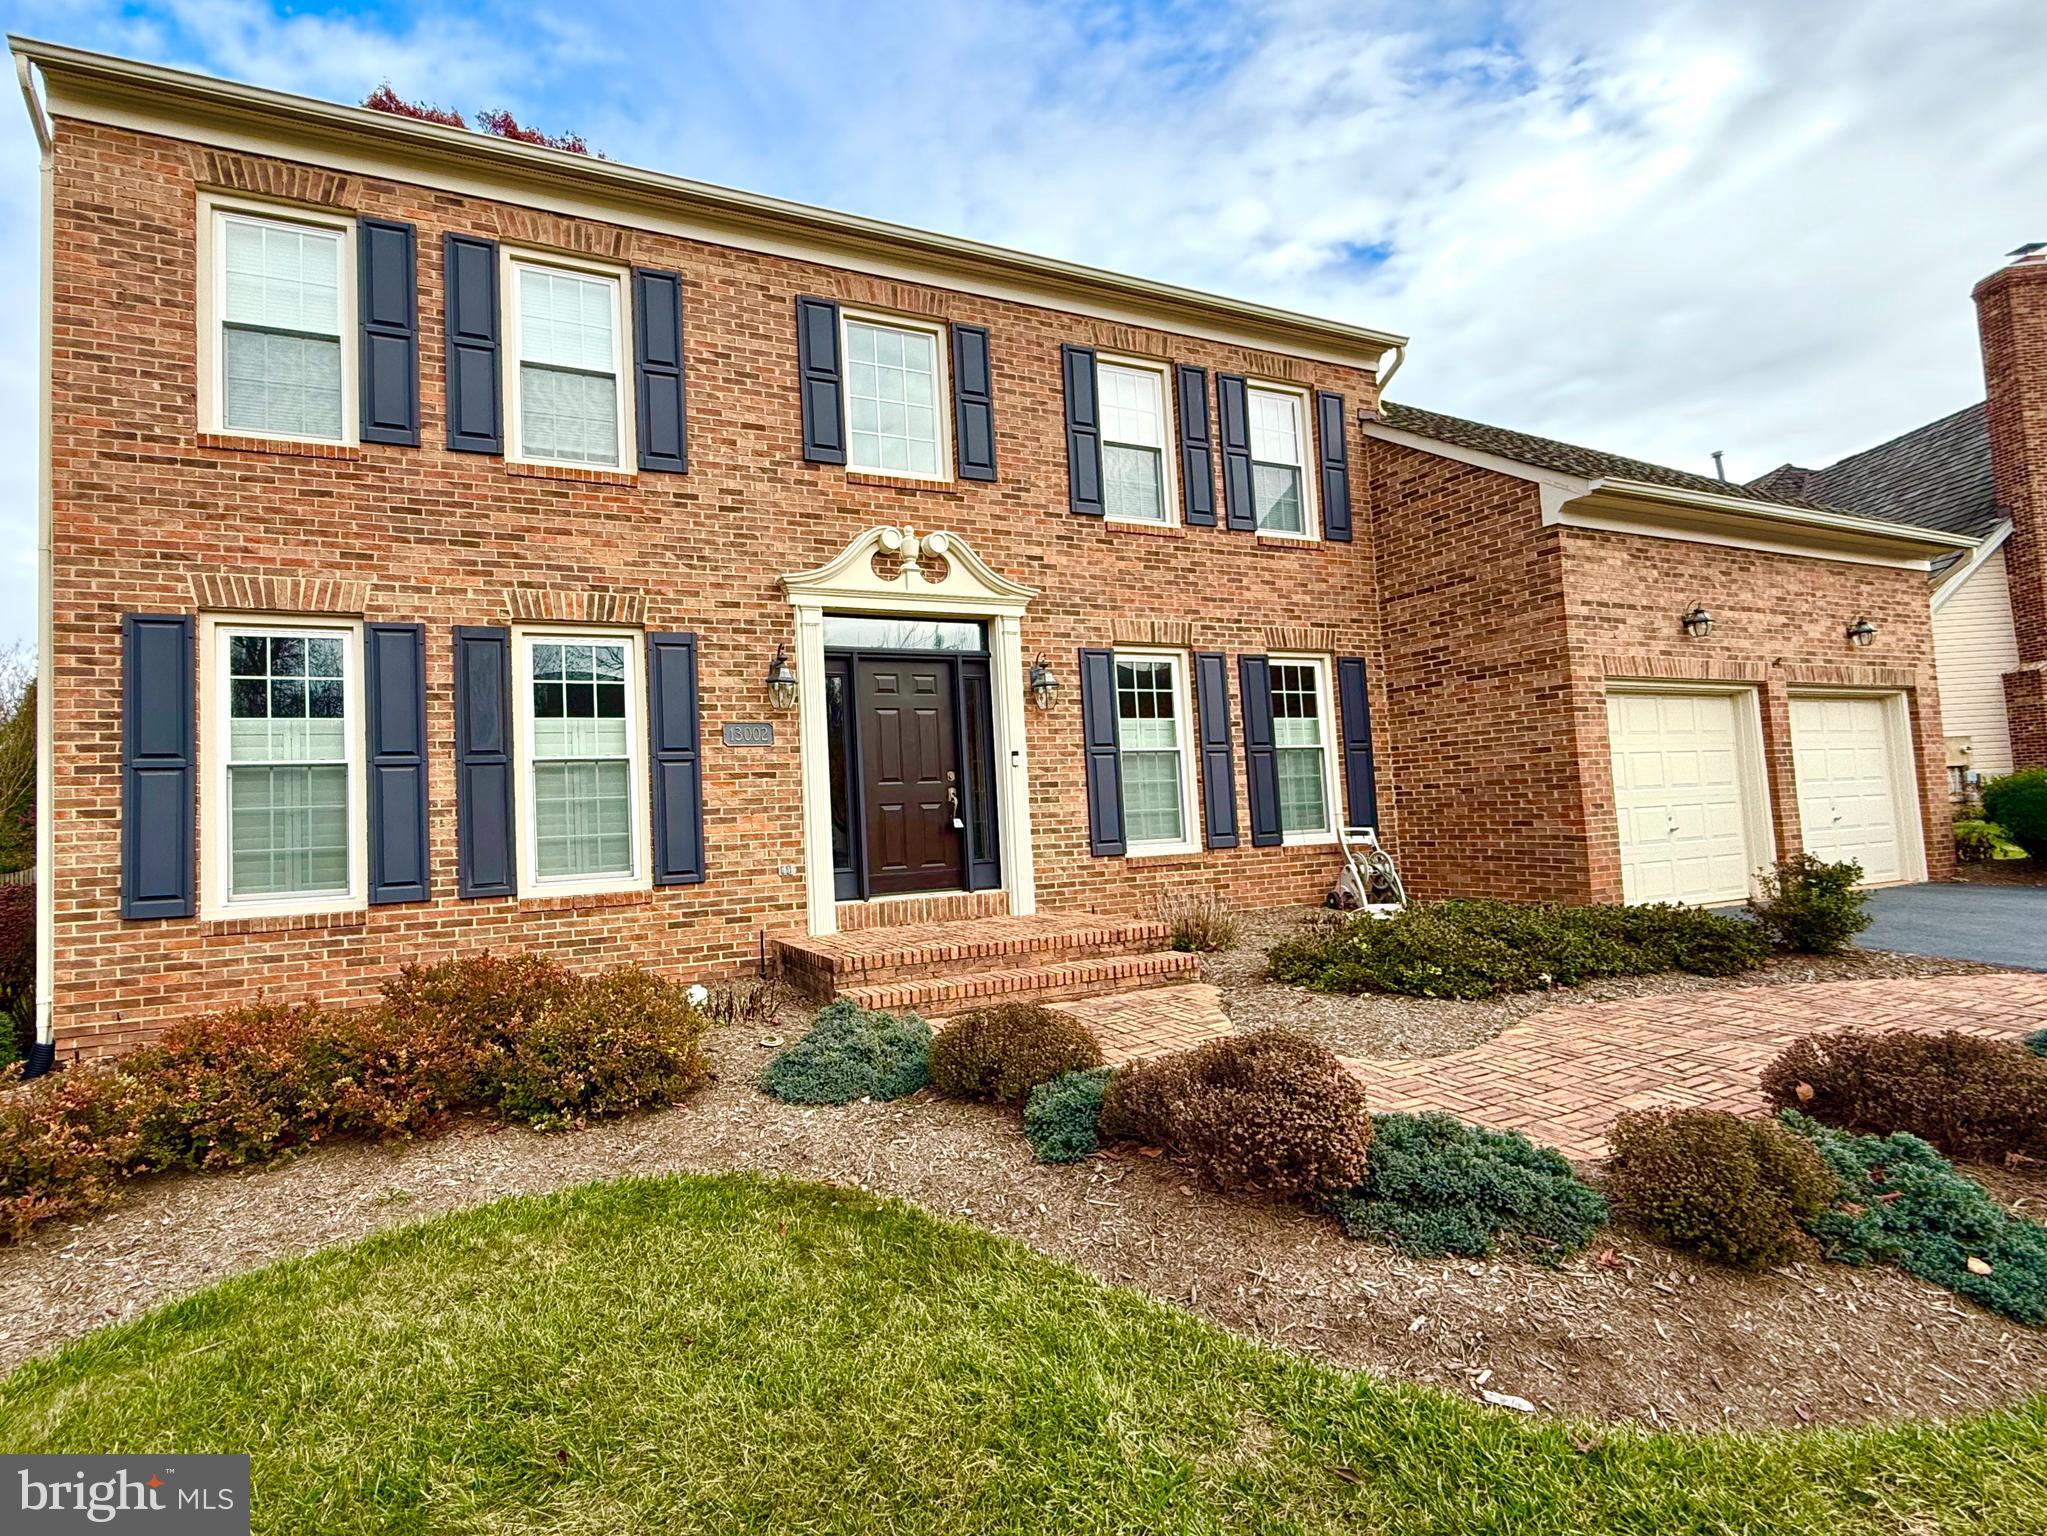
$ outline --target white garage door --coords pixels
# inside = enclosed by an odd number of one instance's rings
[[[1887,701],[1877,698],[1793,697],[1790,702],[1794,758],[1803,842],[1807,851],[1831,861],[1854,860],[1862,866],[1865,882],[1897,881],[1906,878],[1902,809],[1898,803],[1898,776]]]
[[[1725,694],[1616,691],[1608,696],[1608,715],[1621,846],[1624,897],[1630,903],[1677,901],[1695,904],[1741,900],[1748,897],[1753,866],[1748,842],[1737,697]]]

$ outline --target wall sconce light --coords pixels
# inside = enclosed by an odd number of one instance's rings
[[[1707,637],[1711,634],[1715,621],[1713,615],[1701,605],[1695,604],[1690,611],[1682,616],[1681,623],[1684,632],[1689,638],[1702,639]]]
[[[766,676],[766,692],[771,706],[777,710],[786,711],[796,703],[798,692],[797,678],[788,661],[785,645],[779,643]]]
[[[1044,655],[1040,654],[1030,667],[1029,685],[1034,706],[1041,711],[1049,711],[1054,704],[1059,683]]]
[[[1867,648],[1872,644],[1877,634],[1877,627],[1864,616],[1859,616],[1845,631],[1846,637],[1858,648]]]

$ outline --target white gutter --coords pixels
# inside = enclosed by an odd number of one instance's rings
[[[1587,482],[1586,495],[1604,492],[1624,497],[1749,516],[1765,516],[1774,520],[1821,529],[1930,544],[1946,549],[1975,549],[1983,540],[1935,529],[1868,518],[1855,515],[1619,478],[1602,477]]]
[[[54,128],[39,99],[29,60],[16,56],[17,78],[39,148],[40,215],[39,248],[37,485],[38,563],[35,868],[36,937],[35,1032],[38,1046],[53,1047],[54,933],[54,682],[52,429],[54,264]]]

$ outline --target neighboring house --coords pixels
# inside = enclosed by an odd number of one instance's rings
[[[1186,976],[1189,957],[1138,953],[1162,897],[1210,891],[1241,907],[1318,901],[1337,876],[1339,825],[1378,825],[1420,893],[1575,899],[1737,899],[1775,854],[1803,844],[1862,856],[1874,880],[1948,872],[1926,568],[1972,543],[1379,403],[1401,337],[372,112],[17,39],[44,161],[42,1026],[64,1053],[120,1050],[191,1011],[270,993],[360,999],[401,963],[499,947],[711,977],[751,964],[777,936],[885,980],[871,995],[942,1011],[976,995],[1068,995]],[[1679,620],[1702,601],[1718,624],[1694,640]]]

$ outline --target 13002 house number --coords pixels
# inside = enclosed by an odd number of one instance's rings
[[[735,722],[724,724],[722,728],[722,740],[725,746],[770,746],[774,739],[774,730],[772,722]]]

